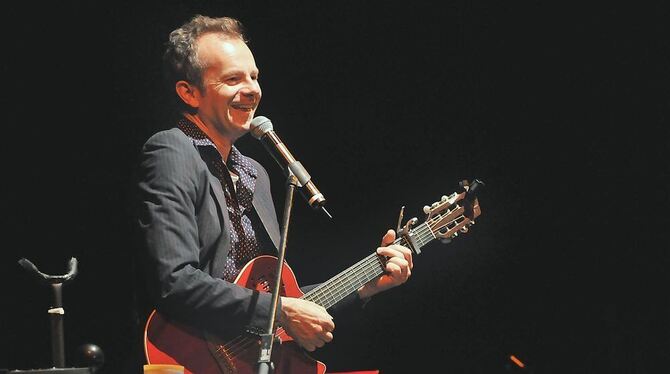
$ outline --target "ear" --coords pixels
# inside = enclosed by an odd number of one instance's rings
[[[193,85],[186,81],[181,80],[176,83],[175,87],[177,95],[188,105],[192,107],[197,109],[199,107],[199,103],[200,93],[197,87]]]

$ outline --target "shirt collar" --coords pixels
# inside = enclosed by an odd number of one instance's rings
[[[216,146],[206,134],[194,123],[186,118],[182,117],[178,122],[178,128],[180,129],[192,140],[193,144],[199,147],[213,147],[216,151]],[[230,151],[227,164],[222,158],[222,162],[229,168],[236,171],[237,173],[244,172],[250,176],[256,178],[257,176],[257,170],[247,157],[241,154],[241,152],[233,145]]]

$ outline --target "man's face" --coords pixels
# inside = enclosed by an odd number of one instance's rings
[[[258,79],[258,72],[253,55],[248,47],[241,39],[224,39],[218,34],[205,34],[198,40],[198,58],[204,68],[203,75],[204,90],[201,94],[198,110],[199,116],[208,127],[233,141],[248,132],[250,124],[260,100],[262,94]]]

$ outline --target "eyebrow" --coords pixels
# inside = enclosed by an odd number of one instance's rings
[[[243,75],[247,73],[242,69],[232,69],[234,70],[225,71],[219,76],[221,77],[225,77],[233,75],[238,75],[242,74]],[[259,70],[257,69],[255,69],[250,72],[250,75],[257,75],[259,74]]]

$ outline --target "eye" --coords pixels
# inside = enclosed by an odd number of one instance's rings
[[[225,80],[226,83],[231,84],[235,84],[240,81],[239,77],[235,76],[230,76],[232,77],[227,77]]]

